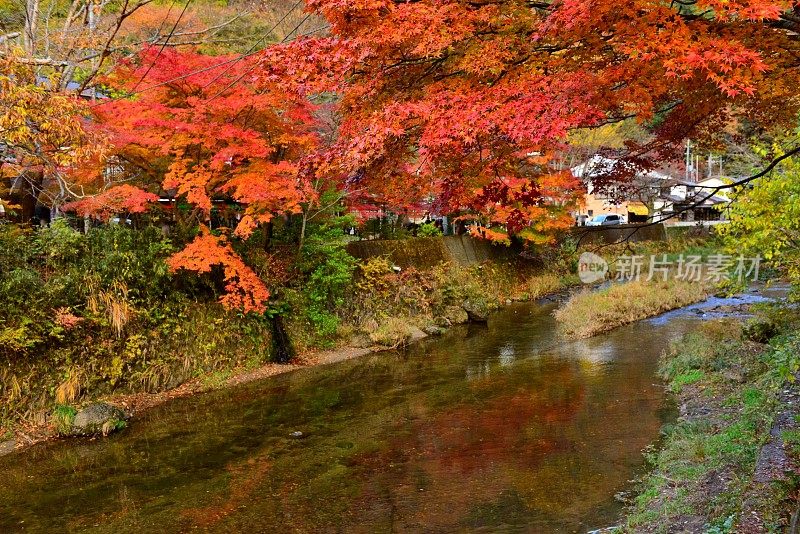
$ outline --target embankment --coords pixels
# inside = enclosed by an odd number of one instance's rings
[[[409,266],[398,269],[383,254],[358,262],[354,276],[335,312],[336,325],[332,334],[320,334],[311,320],[303,287],[281,289],[284,299],[281,314],[299,359],[291,365],[273,364],[270,320],[265,317],[236,316],[213,301],[191,301],[177,287],[160,301],[157,297],[128,308],[122,329],[112,329],[113,311],[119,309],[123,297],[95,291],[73,297],[77,309],[81,299],[99,299],[97,314],[72,319],[53,334],[52,341],[13,359],[0,372],[0,442],[14,440],[19,447],[62,432],[80,407],[98,401],[109,401],[133,413],[165,400],[319,363],[401,345],[426,335],[437,334],[453,324],[486,320],[487,314],[509,300],[534,299],[559,290],[572,283],[567,262],[556,263],[560,270],[543,272],[524,259],[487,251],[481,244],[465,240],[460,253],[455,240],[437,257],[429,254],[433,240],[413,240],[433,266],[426,268]],[[45,290],[55,283],[46,278],[43,283]],[[410,254],[414,242],[404,245]],[[58,267],[71,273],[73,267]],[[455,259],[459,253],[465,263]]]
[[[778,308],[766,308],[744,326],[738,318],[710,321],[675,344],[661,361],[661,373],[676,396],[680,412],[678,423],[668,429],[661,448],[648,454],[653,469],[640,483],[637,496],[631,503],[622,527],[625,532],[786,532],[796,519],[800,438],[800,392],[796,379],[799,339],[796,312]]]

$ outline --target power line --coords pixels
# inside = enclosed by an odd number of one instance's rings
[[[240,81],[257,67],[257,64],[252,66],[245,71],[228,85],[208,99],[208,102],[216,98],[230,89],[237,83]],[[287,34],[281,42],[281,44],[285,43],[291,36],[296,31],[310,18],[310,14],[304,17],[295,27],[289,34]],[[206,87],[210,84],[206,84],[205,88]]]
[[[172,28],[162,44],[154,59],[134,86],[132,91],[135,91],[152,69],[160,57],[168,43],[174,34],[189,5],[192,0],[187,0],[182,10]],[[158,33],[160,34],[161,27],[162,27],[175,3],[175,0],[173,1],[168,10],[167,14],[159,27]]]
[[[265,41],[270,34],[281,24],[282,24],[287,17],[301,4],[303,0],[298,0],[283,16],[278,22],[277,22],[255,42],[251,46],[245,53],[238,58],[234,65],[246,57],[248,57],[253,54],[255,50],[261,42]],[[220,73],[214,78],[204,85],[202,89],[206,88],[220,78],[234,66],[232,64],[231,67]]]
[[[301,4],[303,0],[298,0],[285,14],[281,19],[266,32],[252,45],[248,51],[236,57],[205,67],[196,70],[143,88],[141,90],[129,92],[126,96],[131,96],[171,84],[171,83],[227,65],[237,63],[246,58],[261,52],[261,50],[255,50],[256,46],[265,39]],[[107,102],[101,102],[88,106],[91,108],[106,104]],[[215,80],[224,74],[228,69],[225,70]],[[304,19],[303,22],[311,16],[307,15]],[[309,33],[310,34],[319,31],[319,29]]]

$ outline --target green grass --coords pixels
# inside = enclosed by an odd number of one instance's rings
[[[777,398],[784,383],[784,377],[774,362],[775,348],[753,343],[742,335],[742,326],[734,320],[709,321],[676,343],[662,359],[660,371],[672,390],[679,395],[678,404],[704,407],[693,415],[689,412],[668,430],[661,449],[647,456],[653,470],[640,481],[639,495],[627,512],[625,531],[665,532],[682,514],[707,518],[706,532],[731,532],[742,508],[761,447],[768,441],[775,416],[781,408]],[[757,504],[768,529],[781,530],[786,519],[785,500],[794,488],[787,487],[778,491],[760,492]],[[782,436],[796,454],[800,453],[800,431],[788,431]]]
[[[233,376],[233,370],[229,369],[223,369],[202,375],[201,380],[205,387],[212,389],[220,386]]]
[[[794,429],[790,430],[784,430],[781,434],[782,439],[788,446],[794,455],[800,456],[800,430]]]
[[[58,404],[54,409],[52,414],[53,422],[58,433],[62,435],[68,434],[71,430],[77,412],[76,408],[68,405]]]
[[[671,385],[673,391],[678,392],[685,386],[693,384],[701,380],[705,377],[705,373],[702,370],[694,369],[679,375],[674,378]]]

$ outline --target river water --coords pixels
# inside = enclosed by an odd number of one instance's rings
[[[106,439],[51,442],[0,459],[0,532],[30,531],[169,532],[196,530],[222,532],[504,532],[582,532],[616,523],[621,509],[614,495],[631,487],[630,480],[643,470],[642,449],[657,441],[663,425],[675,419],[675,410],[655,375],[659,354],[700,319],[698,312],[680,312],[640,322],[588,340],[567,343],[557,337],[552,305],[514,304],[491,316],[488,326],[459,326],[441,338],[424,340],[405,352],[385,352],[322,367],[304,369],[231,389],[177,400],[149,411],[120,434]]]

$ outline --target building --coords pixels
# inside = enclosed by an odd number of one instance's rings
[[[639,171],[625,162],[596,155],[585,163],[570,169],[574,176],[582,180],[587,188],[580,210],[576,215],[576,223],[581,226],[592,216],[602,214],[614,214],[623,215],[627,223],[632,223],[664,220],[666,224],[701,221],[725,221],[731,200],[725,193],[726,182],[720,178],[709,178],[704,180],[678,179],[665,173],[656,171]],[[605,185],[601,190],[595,187],[595,182],[602,176],[627,174],[631,174],[619,186]]]
[[[583,181],[587,189],[579,210],[576,214],[576,224],[582,225],[593,216],[603,214],[621,214],[628,223],[645,222],[650,218],[654,199],[658,197],[661,186],[672,182],[672,178],[668,175],[654,171],[639,172],[631,166],[622,161],[596,155],[586,162],[571,169],[572,174]],[[631,178],[626,180],[624,189],[620,186],[605,186],[601,188],[594,186],[598,178],[620,172],[620,166],[626,167],[622,171],[631,173]]]
[[[668,218],[666,222],[697,222],[726,221],[731,200],[725,193],[726,182],[719,178],[709,178],[701,181],[682,181],[676,184],[665,188],[654,206],[656,212],[663,218]]]

